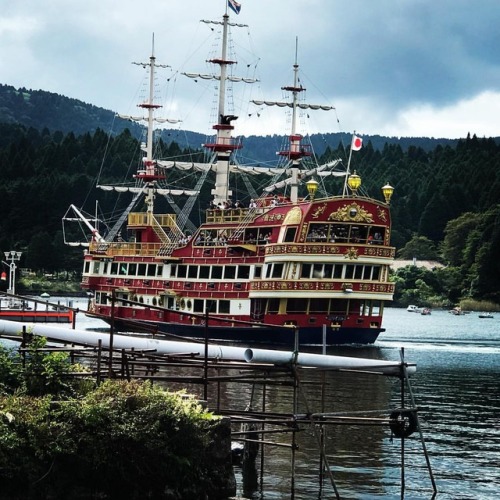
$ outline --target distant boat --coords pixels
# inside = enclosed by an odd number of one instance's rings
[[[407,311],[410,312],[421,313],[422,311],[422,309],[415,305],[410,305],[407,307]]]
[[[33,323],[72,323],[74,318],[74,311],[70,306],[58,304],[53,304],[33,298],[18,296],[8,295],[0,297],[0,319],[14,321],[19,321]]]
[[[449,312],[454,315],[464,315],[465,313],[460,307],[456,307],[452,309]]]
[[[480,313],[479,316],[479,318],[493,318],[494,316],[490,313]]]
[[[431,309],[429,308],[423,308],[421,311],[421,315],[431,315]]]

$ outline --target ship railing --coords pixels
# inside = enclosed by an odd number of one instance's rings
[[[147,212],[134,212],[129,214],[128,219],[128,227],[141,226],[147,226],[152,224],[149,218],[151,214]],[[154,214],[154,217],[159,225],[162,227],[175,227],[177,226],[175,214]]]
[[[150,256],[154,257],[160,254],[162,243],[141,243],[129,242],[123,241],[125,242],[112,242],[108,243],[92,242],[89,245],[89,254],[98,255],[103,257],[126,256]]]
[[[206,223],[237,223],[242,224],[252,220],[255,215],[260,213],[264,213],[266,210],[262,208],[258,208],[254,209],[250,208],[238,208],[234,209],[206,209]]]
[[[394,294],[395,286],[394,282],[371,281],[349,280],[349,288],[345,287],[346,283],[341,280],[316,280],[309,279],[293,280],[264,279],[252,281],[250,293],[255,292],[284,292],[288,293],[292,292],[296,294],[305,293],[320,293],[326,296],[336,293],[345,296],[354,293],[379,294],[387,295]]]
[[[266,245],[266,255],[269,256],[298,254],[301,255],[315,254],[328,255],[348,255],[355,259],[359,256],[386,259],[395,259],[395,248],[390,246],[357,244],[347,243],[336,243],[318,242],[312,243],[308,242],[306,243],[279,243]]]

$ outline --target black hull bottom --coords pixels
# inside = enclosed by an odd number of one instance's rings
[[[286,347],[292,350],[296,344],[295,338],[296,334],[294,328],[274,328],[266,326],[256,327],[239,326],[235,327],[210,326],[208,329],[201,325],[187,325],[175,323],[133,322],[133,324],[115,318],[114,323],[115,327],[122,331],[137,331],[150,332],[154,331],[176,340],[189,339],[203,340],[207,338],[210,343],[223,343],[240,344],[250,346],[261,345]],[[343,328],[335,329],[327,328],[324,339],[322,327],[310,327],[297,330],[298,346],[320,346],[324,344],[329,345],[362,345],[373,344],[385,329],[381,328]]]

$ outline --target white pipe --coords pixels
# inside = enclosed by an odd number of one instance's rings
[[[249,362],[262,363],[283,364],[295,363],[300,366],[322,368],[351,370],[366,371],[381,373],[388,375],[399,375],[401,372],[401,366],[398,362],[352,357],[327,355],[306,353],[301,352],[295,353],[282,351],[255,349],[247,349],[245,353],[245,360]],[[416,364],[411,364],[406,366],[408,375],[413,375],[416,371]]]
[[[242,347],[223,346],[215,344],[208,344],[208,358],[243,361],[254,363],[287,364],[294,363],[300,366],[320,368],[368,371],[398,376],[402,370],[399,362],[329,355],[290,352],[264,349],[253,349]],[[42,336],[55,340],[86,345],[97,346],[100,339],[103,347],[109,348],[110,342],[110,334],[106,332],[98,332],[60,327],[49,325],[0,320],[0,334],[15,335],[20,335],[24,328],[28,332],[38,336]],[[158,354],[170,354],[189,353],[203,357],[205,352],[205,345],[199,343],[162,340],[133,336],[113,334],[113,349],[153,350]],[[407,367],[408,376],[416,373],[416,365],[412,364]]]
[[[86,345],[97,346],[100,339],[103,347],[109,348],[110,342],[110,334],[106,332],[98,332],[53,326],[35,323],[24,323],[4,320],[0,320],[0,334],[19,335],[25,326],[27,332],[55,340]],[[205,344],[159,340],[152,338],[144,338],[133,336],[113,334],[113,349],[153,350],[158,354],[169,354],[190,353],[204,357]],[[208,358],[229,359],[244,361],[244,348],[220,346],[211,344],[208,347]]]

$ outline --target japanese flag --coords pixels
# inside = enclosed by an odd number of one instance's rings
[[[351,148],[352,151],[359,151],[362,147],[362,138],[358,136],[354,135],[352,139]]]

